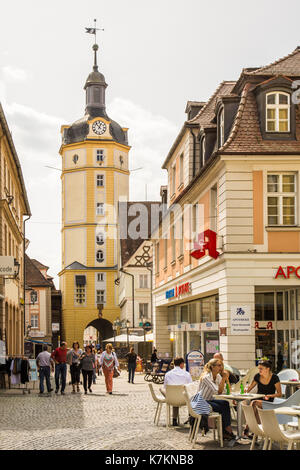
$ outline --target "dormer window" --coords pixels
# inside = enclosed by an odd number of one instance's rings
[[[290,132],[290,96],[288,93],[278,92],[274,92],[266,94],[266,132]]]
[[[205,154],[206,142],[205,137],[202,137],[201,142],[201,169],[205,164]]]
[[[219,113],[218,125],[219,129],[219,147],[222,147],[224,143],[224,109],[223,107]]]

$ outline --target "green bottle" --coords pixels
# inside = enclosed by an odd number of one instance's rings
[[[241,381],[240,388],[240,393],[243,394],[244,394],[244,386],[242,382]]]
[[[226,383],[226,394],[229,395],[230,395],[230,388],[228,383]]]

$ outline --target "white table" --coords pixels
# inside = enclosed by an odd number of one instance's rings
[[[253,394],[249,393],[249,394],[232,393],[228,395],[227,394],[215,395],[214,394],[214,399],[217,399],[234,400],[238,402],[237,407],[237,440],[241,438],[242,438],[242,431],[243,433],[242,426],[242,401],[246,401],[248,405],[250,402],[254,400],[259,400],[261,399],[265,396],[261,394]]]
[[[296,409],[292,407],[280,407],[274,409],[276,415],[277,414],[281,414],[293,416],[298,417],[298,427],[300,430],[300,409]]]
[[[280,381],[280,384],[285,385],[291,388],[291,393],[292,395],[295,391],[294,389],[300,386],[300,381],[287,380],[284,380]],[[288,395],[286,394],[286,396],[290,396]]]

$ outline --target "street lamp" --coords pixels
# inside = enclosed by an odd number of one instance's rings
[[[118,317],[117,318],[113,323],[113,327],[112,325],[113,329],[114,337],[114,345],[115,343],[115,338],[117,329],[120,324],[120,321]]]

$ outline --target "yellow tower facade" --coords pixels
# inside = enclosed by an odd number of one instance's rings
[[[106,112],[105,99],[106,82],[104,76],[98,71],[97,60],[97,44],[93,46],[95,56],[93,70],[85,83],[86,99],[85,116],[69,126],[62,126],[62,144],[60,150],[62,162],[62,269],[59,275],[62,294],[62,339],[71,344],[77,340],[82,345],[85,327],[92,326],[97,327],[101,340],[113,336],[112,323],[120,314],[116,281],[118,274],[118,201],[128,201],[129,191],[129,181],[128,158],[129,147],[127,137],[128,130],[109,118]]]

